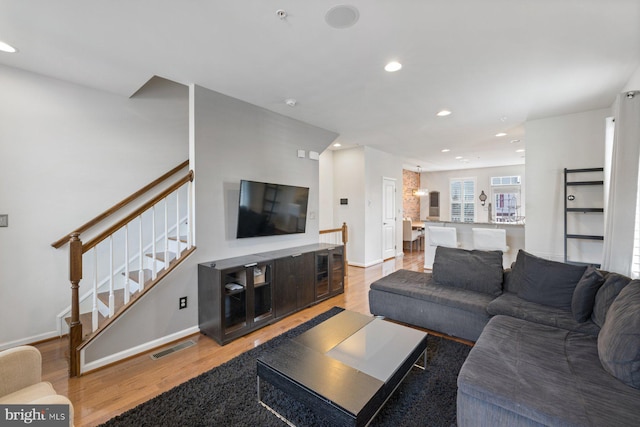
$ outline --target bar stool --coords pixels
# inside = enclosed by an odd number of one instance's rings
[[[479,250],[500,250],[504,253],[510,250],[506,243],[506,229],[472,228],[473,238],[473,248]]]
[[[440,227],[428,226],[428,244],[425,244],[425,268],[432,269],[435,256],[436,246],[442,246],[452,248],[457,248],[458,246],[456,228],[450,227]]]

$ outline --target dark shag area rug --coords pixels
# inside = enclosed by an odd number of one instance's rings
[[[108,421],[104,427],[128,426],[284,426],[283,422],[257,402],[256,381],[256,360],[262,352],[298,335],[341,311],[341,308],[334,308],[271,340],[132,409]],[[456,381],[458,373],[470,350],[466,345],[430,335],[428,339],[428,365],[425,371],[415,368],[408,375],[370,425],[375,426],[453,426],[456,420]],[[306,407],[263,381],[261,385],[263,401],[281,413],[298,426],[330,426],[327,422],[316,416]]]

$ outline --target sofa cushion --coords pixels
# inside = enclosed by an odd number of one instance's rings
[[[505,315],[545,325],[557,327],[567,330],[580,332],[596,336],[601,329],[591,321],[580,323],[575,320],[571,312],[560,308],[539,304],[522,299],[512,292],[505,292],[490,303],[487,307],[487,312],[492,315]]]
[[[605,275],[605,281],[596,294],[593,311],[591,317],[592,321],[600,327],[604,325],[606,316],[610,306],[624,287],[632,280],[628,277],[617,273],[609,273]]]
[[[572,297],[575,287],[586,269],[586,266],[577,266],[544,259],[530,254],[520,249],[512,271],[512,280],[516,280],[521,283],[518,296],[529,301],[545,305],[571,310]]]
[[[640,280],[634,280],[624,287],[611,305],[606,316],[606,320],[598,337],[598,354],[605,370],[629,386],[640,389]]]
[[[492,301],[493,297],[483,293],[453,287],[441,286],[435,283],[432,274],[407,270],[399,270],[374,282],[370,285],[370,289],[402,295],[416,299],[436,303],[445,307],[457,308],[474,313],[482,314],[486,315],[486,307]]]
[[[491,251],[469,250],[439,246],[436,249],[433,267],[433,279],[437,285],[460,288],[490,295],[497,296],[502,293],[503,270],[502,263],[503,256],[502,251]]]
[[[590,319],[592,313],[597,291],[604,282],[604,275],[593,266],[588,266],[579,282],[577,284],[572,297],[571,310],[576,321],[580,322],[584,322]]]
[[[597,347],[597,337],[538,324],[506,316],[496,316],[490,320],[466,360],[458,376],[458,414],[468,419],[474,416],[478,425],[502,425],[492,414],[507,411],[532,422],[523,425],[573,426],[626,426],[639,425],[640,391],[626,385],[606,372],[599,361]],[[466,414],[466,396],[484,404],[482,413]],[[493,424],[483,422],[489,419],[494,420]]]

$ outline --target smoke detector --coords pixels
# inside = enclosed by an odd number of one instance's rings
[[[295,99],[291,98],[285,100],[285,104],[289,106],[290,107],[295,107],[297,103],[297,101]]]
[[[288,15],[288,14],[285,10],[281,9],[280,9],[276,11],[276,15],[279,19],[284,20]]]

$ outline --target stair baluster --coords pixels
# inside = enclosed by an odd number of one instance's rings
[[[128,304],[130,300],[130,296],[131,292],[130,285],[129,256],[129,224],[126,224],[124,230],[125,235],[124,239],[125,241],[124,246],[124,270],[124,305]]]
[[[94,332],[98,329],[99,325],[98,308],[98,271],[97,267],[98,263],[97,251],[97,247],[95,247],[90,251],[93,255],[93,282],[92,305],[92,332]]]
[[[110,319],[115,313],[115,304],[114,287],[113,278],[114,274],[113,261],[114,254],[113,247],[113,233],[109,237],[109,300],[108,298],[109,315]]]
[[[138,267],[139,265],[138,272],[138,283],[139,291],[143,291],[145,282],[144,271],[144,265],[143,242],[143,228],[142,213],[139,217],[139,238]]]
[[[155,204],[152,208],[152,250],[151,254],[152,264],[152,280],[155,280],[157,276],[157,264],[155,258],[157,252],[156,245],[156,207]]]

